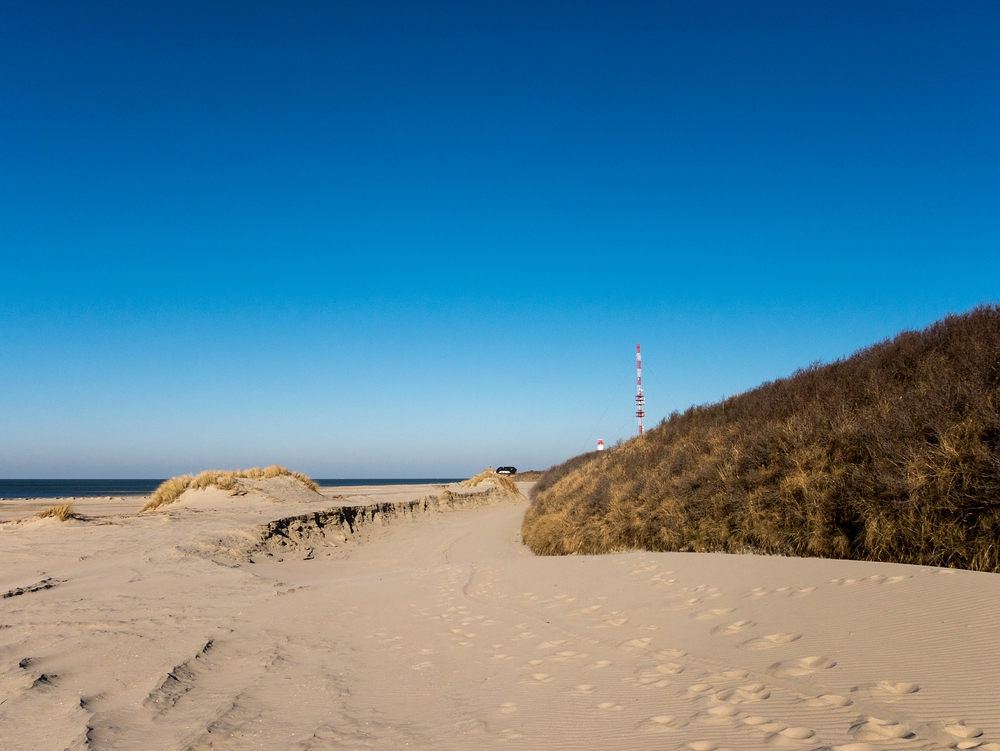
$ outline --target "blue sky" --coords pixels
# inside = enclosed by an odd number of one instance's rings
[[[467,475],[491,463],[541,468],[633,433],[634,345],[643,343],[648,426],[676,409],[715,400],[1000,297],[1000,6],[993,2],[529,3],[190,3],[140,3],[4,3],[0,17],[0,477],[158,477],[202,469],[279,462],[319,477]]]

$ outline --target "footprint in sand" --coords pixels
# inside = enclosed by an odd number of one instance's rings
[[[715,618],[735,611],[735,608],[715,608],[717,609],[712,609],[701,611],[691,614],[690,618],[701,620]]]
[[[657,715],[649,718],[642,726],[642,729],[648,732],[666,732],[675,730],[673,726],[675,718],[671,715]]]
[[[692,685],[687,688],[687,693],[694,695],[702,695],[712,690],[713,688],[712,684],[702,683]]]
[[[749,702],[760,701],[768,699],[771,694],[770,690],[765,684],[757,683],[749,684],[733,689],[725,689],[719,692],[715,695],[715,699],[730,704],[740,704]]]
[[[574,687],[573,693],[577,695],[585,695],[593,693],[596,687],[592,684],[580,684]]]
[[[688,652],[684,650],[673,648],[666,648],[657,653],[657,657],[679,659],[688,655]]]
[[[738,649],[751,650],[762,650],[771,649],[781,645],[793,642],[802,638],[802,634],[796,633],[776,633],[750,639],[738,645]]]
[[[501,713],[506,714],[511,714],[517,711],[517,707],[516,703],[512,702],[504,702],[500,708]]]
[[[858,741],[885,741],[891,739],[906,739],[915,737],[909,728],[895,721],[869,717],[860,717],[850,728],[851,733]]]
[[[741,620],[725,625],[714,626],[709,632],[713,635],[728,635],[735,634],[757,625],[753,620]]]
[[[950,739],[960,739],[964,741],[981,737],[984,731],[978,727],[966,724],[965,720],[955,719],[950,719],[940,723],[936,723],[932,726],[945,732]]]
[[[531,678],[538,682],[544,683],[551,682],[553,679],[549,674],[545,673],[532,673]]]
[[[767,673],[778,677],[799,677],[811,675],[820,671],[834,667],[837,663],[831,659],[819,656],[810,656],[776,663],[767,668]]]
[[[814,707],[830,707],[837,708],[849,706],[853,704],[852,700],[844,696],[833,694],[824,694],[819,696],[807,698],[802,702],[805,706]]]
[[[598,708],[604,710],[616,711],[620,711],[625,708],[620,704],[613,702],[602,702],[597,705]]]
[[[621,648],[629,650],[634,649],[644,649],[654,640],[649,637],[642,637],[644,638],[633,639],[626,642],[621,645]]]
[[[892,703],[910,694],[916,693],[921,689],[918,684],[910,682],[898,682],[885,680],[872,684],[861,684],[852,688],[850,692],[869,698],[888,703]]]
[[[658,564],[649,564],[651,565],[642,566],[631,571],[630,573],[633,575],[639,574],[655,570],[658,568]]]
[[[655,670],[659,673],[665,675],[674,675],[682,673],[685,669],[685,666],[677,663],[665,663],[667,664],[656,665]]]
[[[735,707],[727,705],[720,705],[711,707],[704,712],[698,713],[694,717],[694,721],[699,724],[721,725],[732,724],[735,720],[739,710]]]
[[[605,660],[599,660],[587,666],[587,667],[598,668],[604,668],[612,664],[611,661]]]
[[[695,741],[687,743],[685,746],[693,751],[714,751],[718,748],[717,744],[711,741],[704,740],[702,741]]]
[[[876,686],[877,689],[883,692],[896,695],[903,695],[915,693],[920,690],[920,686],[916,683],[906,682],[880,681]]]
[[[805,740],[812,737],[816,734],[812,729],[805,727],[789,727],[784,730],[780,731],[780,735],[786,738],[794,740]]]
[[[841,577],[836,579],[830,580],[828,583],[840,586],[850,586],[858,583],[862,580],[858,578],[851,578]]]
[[[565,640],[555,640],[553,641],[543,642],[537,645],[537,648],[544,649],[550,649],[561,645],[565,643]]]
[[[639,674],[638,683],[643,686],[661,688],[671,685],[671,682],[663,677],[663,674],[656,672],[646,672]]]

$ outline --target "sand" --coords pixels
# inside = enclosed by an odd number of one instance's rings
[[[477,749],[844,749],[1000,748],[1000,576],[911,566],[772,557],[640,552],[594,557],[537,558],[520,543],[518,532],[526,501],[493,492],[436,500],[442,488],[396,486],[304,493],[288,485],[259,483],[240,496],[202,490],[153,515],[122,514],[121,503],[76,501],[88,520],[36,520],[0,523],[0,747],[7,749]]]

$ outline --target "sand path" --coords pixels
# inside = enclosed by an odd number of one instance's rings
[[[524,505],[503,505],[417,517],[386,528],[337,557],[243,563],[216,562],[184,551],[185,540],[238,518],[242,507],[204,503],[166,515],[65,523],[47,520],[0,530],[0,592],[16,593],[0,600],[0,746],[6,749],[321,749],[366,748],[468,749],[493,746],[530,749],[863,749],[1000,748],[1000,576],[908,566],[745,556],[634,553],[595,557],[538,558],[525,549],[517,537]]]

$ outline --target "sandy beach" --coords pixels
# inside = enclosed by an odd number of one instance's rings
[[[1000,577],[990,574],[866,562],[684,553],[537,557],[521,544],[518,531],[528,500],[480,487],[392,486],[309,491],[287,478],[249,483],[241,496],[214,490],[189,492],[179,502],[155,513],[136,515],[142,498],[75,500],[81,520],[32,519],[0,522],[0,747],[7,749],[467,749],[491,747],[534,749],[873,749],[1000,748]],[[28,514],[54,502],[18,501],[17,513]]]

